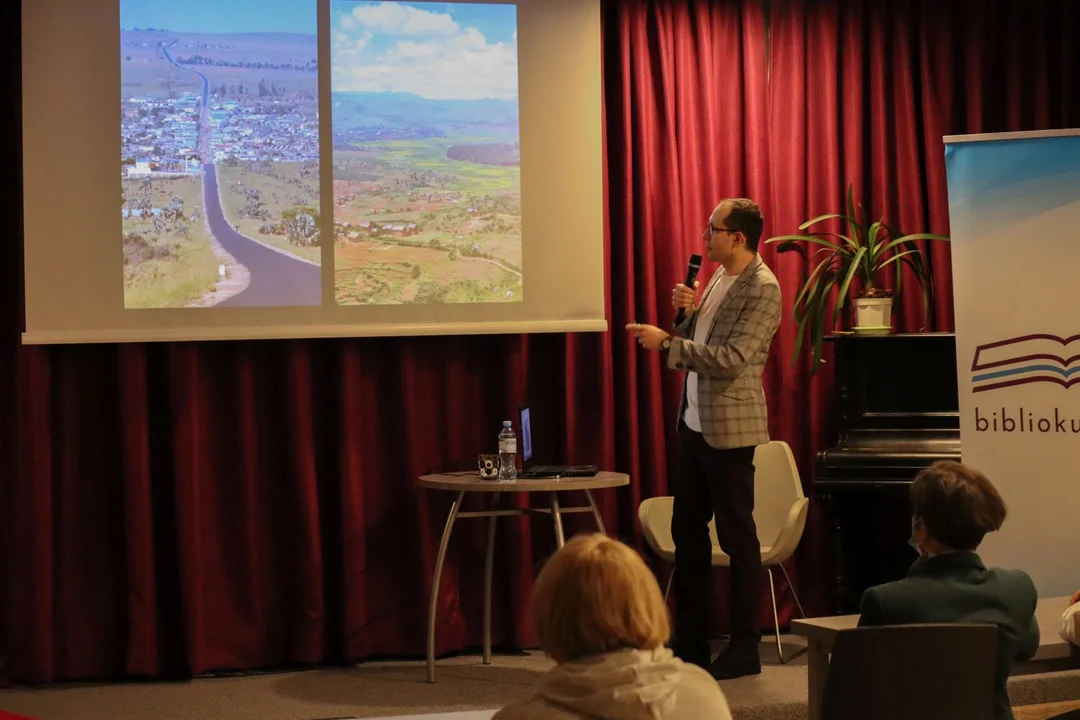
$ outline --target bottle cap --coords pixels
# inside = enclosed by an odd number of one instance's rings
[[[503,426],[504,428],[511,427],[512,425],[511,421],[507,420],[503,422]]]

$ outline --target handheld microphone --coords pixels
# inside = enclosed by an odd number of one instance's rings
[[[692,254],[689,261],[685,282],[684,283],[687,287],[692,289],[697,275],[701,268],[702,258],[700,254]],[[685,308],[679,308],[678,312],[675,319],[676,324],[682,323],[685,319]]]

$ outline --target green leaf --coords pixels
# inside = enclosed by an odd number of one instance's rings
[[[903,262],[898,262],[895,266],[896,273],[894,298],[899,299],[902,295]]]
[[[816,334],[822,332],[821,327],[823,320],[820,308],[827,300],[831,289],[835,282],[835,272],[827,258],[816,266],[813,274],[817,274],[812,283],[808,280],[805,285],[799,299],[797,299],[796,316],[799,321],[799,325],[795,348],[792,358],[792,363],[796,364],[804,343],[808,337],[811,345]]]
[[[814,218],[803,223],[799,227],[800,230],[804,230],[813,225],[828,219],[834,219],[847,220],[847,218],[842,215],[834,213],[828,213]]]
[[[802,244],[791,240],[781,243],[778,247],[776,252],[781,253],[796,252],[805,257],[806,255],[806,247]]]
[[[852,280],[860,266],[859,261],[866,252],[866,248],[861,248],[858,253],[849,266],[846,276],[840,288],[833,314],[833,325],[834,327],[844,306],[849,288]]]
[[[813,345],[813,357],[810,375],[816,374],[822,361],[825,330],[824,325],[824,318],[830,293],[836,282],[836,278],[832,277],[817,297],[811,323],[811,333]]]
[[[825,274],[825,270],[831,266],[836,253],[827,258],[820,261],[814,268],[808,277],[794,303],[794,307],[802,307],[803,301],[808,300],[808,296],[812,296],[821,281],[821,277]]]
[[[932,274],[926,272],[925,268],[920,267],[916,267],[914,261],[909,257],[902,258],[901,263],[908,265],[920,278],[920,285],[922,290],[923,308],[923,327],[925,328],[928,323],[930,298],[933,296],[933,281]]]
[[[885,242],[879,242],[878,238],[884,226],[882,221],[876,221],[870,227],[868,233],[867,246],[869,253],[867,260],[868,268],[873,267],[882,252],[882,246]]]
[[[791,362],[792,366],[796,365],[801,352],[806,329],[811,316],[809,312],[802,315],[798,320],[797,334]]]
[[[917,255],[901,257],[900,261],[896,264],[898,273],[902,273],[902,267],[908,267],[919,281],[922,296],[923,306],[923,324],[925,325],[928,318],[929,304],[929,300],[932,294],[932,278],[926,273],[925,268],[921,267],[913,258],[917,258]]]
[[[925,261],[925,256],[921,253],[911,256],[910,260],[920,282],[923,282],[929,274]],[[893,245],[898,248],[905,251],[910,250],[920,250],[919,246],[912,242],[902,238],[902,239]]]
[[[921,249],[915,249],[895,254],[883,262],[878,268],[879,270],[884,268],[893,263],[898,261],[911,254],[922,253]]]
[[[886,244],[882,250],[883,254],[897,246],[901,246],[916,240],[927,240],[950,241],[950,237],[946,236],[937,235],[926,233],[916,234],[898,237]]]
[[[930,233],[916,233],[902,236],[899,239],[906,241],[923,240],[929,240],[950,242],[951,238],[948,236]]]
[[[815,231],[807,234],[811,236],[830,236],[842,239],[845,243],[847,245],[854,249],[858,247],[857,243],[845,234],[827,231]]]
[[[860,243],[859,238],[865,238],[865,233],[859,222],[855,212],[855,207],[853,197],[853,184],[849,182],[847,197],[847,217],[850,228],[850,233]]]
[[[826,246],[833,249],[838,249],[842,246],[837,243],[810,235],[783,235],[770,238],[765,241],[767,243],[782,242],[786,245],[797,242],[803,242]],[[779,250],[783,250],[783,244]]]
[[[919,263],[915,260],[918,256],[914,254],[910,256],[904,256],[896,265],[900,285],[897,292],[896,297],[901,297],[903,290],[903,268],[906,267],[910,269],[915,277],[915,279],[925,295],[927,284],[929,280],[924,268],[920,267]]]

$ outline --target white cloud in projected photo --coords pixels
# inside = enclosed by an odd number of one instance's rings
[[[333,92],[384,92],[409,93],[435,100],[517,99],[518,94],[518,73],[516,8],[513,4],[358,2],[335,0],[331,3]]]

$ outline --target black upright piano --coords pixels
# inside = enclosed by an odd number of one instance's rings
[[[864,588],[903,577],[917,556],[908,543],[911,531],[911,514],[907,491],[916,472],[938,460],[961,460],[955,338],[951,333],[871,335],[840,335],[830,337],[835,365],[835,400],[838,444],[818,454],[814,492],[822,507],[831,551],[831,606],[837,614],[855,613]]]

